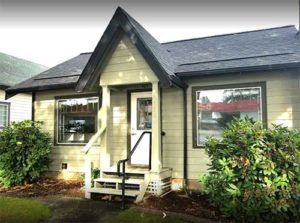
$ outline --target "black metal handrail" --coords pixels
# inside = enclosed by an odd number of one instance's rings
[[[152,136],[152,132],[150,131],[144,131],[139,138],[133,148],[128,155],[126,159],[120,160],[118,161],[117,166],[117,172],[118,176],[122,177],[122,204],[121,208],[124,209],[125,207],[125,188],[126,170],[125,165],[130,159],[136,150],[144,135],[148,134],[150,135],[149,144],[149,169],[151,169],[151,152]],[[121,170],[121,163],[122,165],[122,173]]]

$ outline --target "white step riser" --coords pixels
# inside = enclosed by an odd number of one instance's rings
[[[111,189],[105,188],[93,188],[89,190],[89,193],[108,194],[115,195],[122,195],[122,190]],[[134,197],[139,196],[137,195],[141,192],[140,191],[132,190],[128,190],[126,191],[125,189],[125,196]]]
[[[122,180],[118,179],[113,180],[103,179],[99,179],[95,180],[95,188],[107,188],[121,190],[122,186]],[[143,181],[130,180],[130,181],[125,182],[125,190],[136,190],[140,191],[141,188],[141,184],[143,184]]]
[[[117,173],[105,172],[101,172],[100,174],[100,178],[120,178]],[[143,179],[145,178],[145,174],[141,173],[126,173],[126,176],[132,178],[139,179]]]
[[[97,178],[99,179],[94,179],[94,182],[101,183],[122,183],[122,179],[120,178]],[[126,179],[125,182],[125,184],[136,184],[140,185],[144,180],[138,179]]]

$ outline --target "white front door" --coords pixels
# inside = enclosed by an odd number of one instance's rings
[[[131,151],[143,132],[147,131],[151,131],[152,127],[152,92],[138,92],[136,93],[131,93],[131,133],[130,131],[131,137]],[[149,166],[150,156],[150,134],[145,134],[136,149],[131,158],[131,165]]]

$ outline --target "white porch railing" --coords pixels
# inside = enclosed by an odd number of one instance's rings
[[[91,182],[92,178],[91,175],[92,167],[92,163],[90,158],[88,155],[89,152],[93,145],[98,141],[100,145],[101,141],[101,135],[105,132],[106,128],[106,121],[103,120],[104,109],[102,107],[99,112],[99,120],[101,120],[101,127],[92,137],[87,144],[83,147],[81,151],[85,156],[85,198],[91,199],[91,195],[90,190],[92,185]],[[99,138],[99,142],[98,140]]]

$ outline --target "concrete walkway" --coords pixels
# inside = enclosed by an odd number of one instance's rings
[[[117,214],[121,211],[120,208],[120,204],[101,201],[85,200],[87,199],[58,196],[48,196],[42,197],[37,199],[49,206],[51,213],[51,218],[43,223],[70,223],[99,223],[106,222],[108,218]]]

